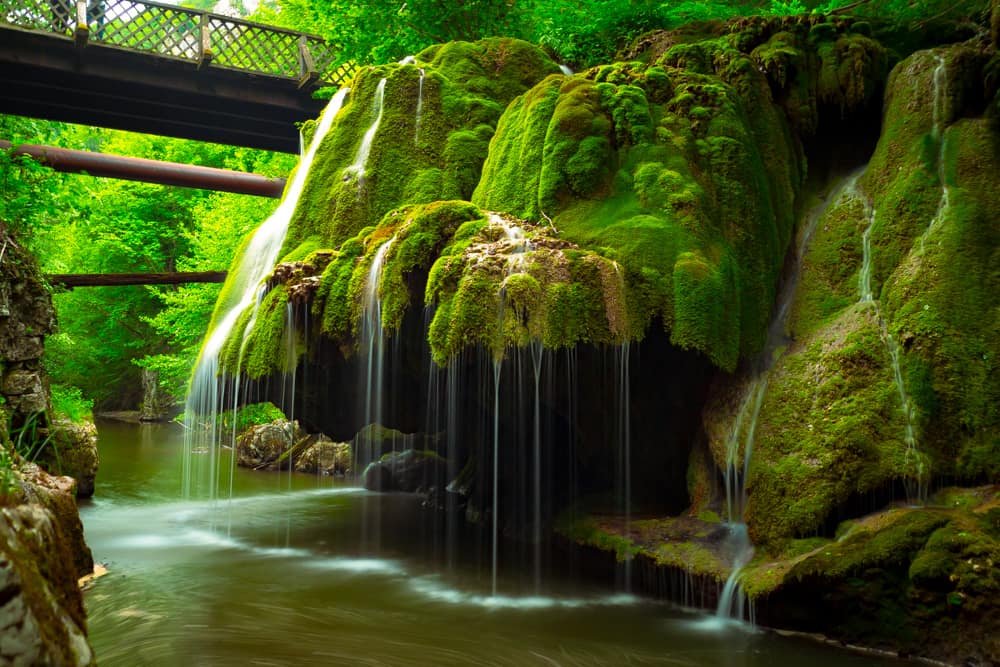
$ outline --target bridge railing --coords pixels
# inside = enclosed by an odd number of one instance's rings
[[[321,81],[333,85],[343,85],[353,68],[348,65],[334,66],[336,53],[321,37],[203,11],[142,0],[0,0],[0,23],[72,38],[81,46],[90,42],[197,63],[200,67],[208,65],[296,80],[302,83]]]

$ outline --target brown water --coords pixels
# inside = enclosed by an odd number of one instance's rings
[[[533,589],[533,572],[500,571],[497,596],[492,596],[489,547],[470,535],[450,559],[444,551],[432,512],[420,508],[419,499],[400,494],[372,494],[331,478],[237,471],[233,501],[186,501],[181,498],[182,434],[178,426],[138,425],[99,423],[101,467],[95,499],[81,508],[87,537],[96,558],[111,570],[86,595],[91,640],[102,667],[149,665],[512,665],[701,665],[735,667],[775,665],[846,666],[898,665],[716,621],[710,616],[683,611],[663,603],[627,596],[571,577],[570,563],[547,575],[544,594],[517,593]]]

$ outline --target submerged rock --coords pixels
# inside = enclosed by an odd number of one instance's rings
[[[366,489],[376,491],[398,491],[418,493],[430,493],[443,487],[446,480],[447,469],[446,460],[433,451],[409,449],[401,452],[388,454],[368,465],[363,474],[362,483]]]

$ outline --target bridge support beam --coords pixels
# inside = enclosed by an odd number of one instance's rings
[[[255,174],[139,158],[113,155],[33,144],[12,145],[10,141],[0,140],[0,150],[8,150],[12,156],[27,156],[58,171],[70,173],[85,173],[89,175],[184,187],[204,189],[275,198],[279,198],[284,190],[285,179],[265,177]]]
[[[55,274],[47,276],[50,283],[54,285],[60,285],[70,289],[77,287],[149,285],[170,285],[196,283],[220,283],[225,282],[227,271],[216,271],[214,272],[186,272],[148,273],[86,274]]]

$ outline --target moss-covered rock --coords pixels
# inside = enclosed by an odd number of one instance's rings
[[[997,487],[984,487],[975,489],[946,489],[932,497],[928,509],[893,509],[843,524],[836,540],[814,539],[789,541],[778,555],[761,553],[741,574],[745,589],[756,601],[758,619],[809,632],[823,632],[849,642],[887,648],[955,663],[988,664],[1000,657],[1000,615],[997,602],[1000,582],[996,565],[1000,560],[1000,529]]]
[[[913,55],[894,70],[887,94],[884,130],[873,158],[859,181],[851,181],[820,221],[806,257],[787,329],[794,340],[771,372],[769,390],[762,406],[751,473],[748,519],[753,539],[764,543],[817,532],[837,508],[904,478],[922,484],[935,477],[995,479],[1000,455],[1000,383],[994,368],[1000,342],[995,295],[1000,284],[998,227],[986,218],[997,208],[995,183],[1000,174],[995,135],[986,120],[962,117],[975,112],[976,76],[981,83],[983,57],[966,46]],[[864,233],[870,233],[872,302],[863,302],[861,284]]]
[[[673,45],[653,66],[630,62],[595,68],[584,77],[551,76],[511,104],[500,123],[473,202],[539,223],[550,217],[563,238],[598,251],[622,265],[627,286],[628,336],[638,339],[654,319],[662,320],[677,346],[703,351],[720,367],[732,370],[739,359],[761,348],[778,275],[792,231],[794,203],[804,175],[800,149],[781,110],[772,99],[772,88],[792,84],[775,73],[770,78],[761,62],[781,50],[742,53],[733,37]],[[875,104],[886,74],[884,51],[870,39],[834,32],[823,40],[787,33],[783,37],[800,57],[818,61],[813,69],[801,65],[801,78],[812,86],[813,106],[836,103],[843,113]],[[820,87],[811,72],[833,72]],[[804,132],[806,123],[791,125]]]

